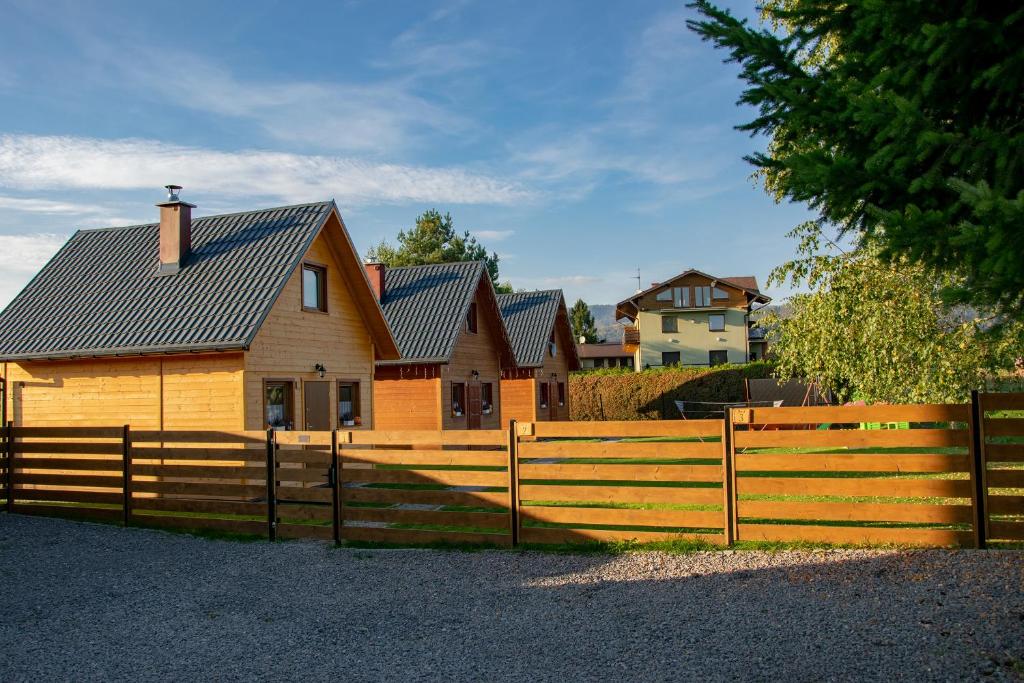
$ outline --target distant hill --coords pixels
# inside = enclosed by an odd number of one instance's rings
[[[616,342],[621,341],[622,329],[622,325],[615,320],[615,305],[603,304],[589,305],[596,324],[598,338],[610,342]]]

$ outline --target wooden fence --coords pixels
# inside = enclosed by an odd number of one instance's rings
[[[468,543],[502,546],[603,541],[659,541],[686,538],[727,545],[737,541],[793,541],[983,547],[989,543],[1024,542],[1024,394],[975,394],[971,404],[847,407],[734,409],[725,420],[524,423],[493,431],[184,432],[134,431],[124,427],[12,427],[3,430],[2,483],[9,511],[63,516],[140,525],[261,535],[270,538],[303,538],[397,544]]]

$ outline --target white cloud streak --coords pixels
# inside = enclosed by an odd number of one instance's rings
[[[23,190],[88,189],[119,190],[158,188],[172,181],[202,194],[239,197],[261,196],[297,203],[331,197],[348,204],[396,203],[409,201],[466,204],[508,204],[529,198],[530,192],[517,183],[459,169],[376,163],[341,157],[251,150],[230,152],[166,144],[148,139],[106,140],[76,137],[0,135],[0,185]]]
[[[503,241],[513,235],[516,232],[513,230],[479,230],[472,232],[478,239],[496,242]]]

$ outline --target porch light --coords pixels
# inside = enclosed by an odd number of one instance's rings
[[[321,363],[315,363],[314,369],[317,373],[319,378],[324,378],[326,370],[325,366]]]
[[[473,380],[478,380],[480,376],[480,375],[479,371],[475,370],[471,370],[471,375]]]

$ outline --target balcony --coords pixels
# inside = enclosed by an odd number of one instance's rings
[[[640,336],[639,329],[635,326],[625,326],[623,330],[623,342],[622,346],[624,351],[628,353],[634,353],[639,348],[640,342]]]

